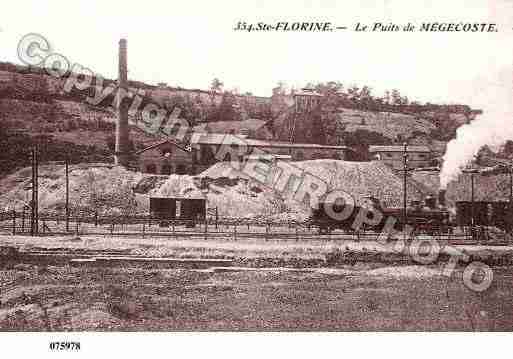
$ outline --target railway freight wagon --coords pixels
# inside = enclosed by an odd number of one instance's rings
[[[150,197],[150,217],[156,219],[163,221],[163,222],[175,220],[186,221],[189,223],[194,224],[195,221],[204,219],[206,216],[206,199],[188,198],[155,197]]]
[[[503,230],[510,231],[513,226],[513,208],[509,202],[503,201],[460,201],[456,203],[456,224],[461,227],[467,227],[472,225],[472,216],[474,219],[474,225],[481,226],[494,226]]]

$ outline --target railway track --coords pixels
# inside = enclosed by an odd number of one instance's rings
[[[133,254],[126,250],[99,250],[62,248],[32,248],[28,250],[20,250],[15,247],[0,247],[0,263],[5,263],[12,262],[39,265],[67,265],[78,266],[137,267],[178,268],[199,269],[222,266],[223,267],[231,266],[233,262],[231,259],[199,258],[150,257]]]

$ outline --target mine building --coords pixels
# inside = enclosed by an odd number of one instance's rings
[[[138,160],[138,167],[141,172],[146,173],[167,175],[174,174],[192,174],[196,173],[195,168],[196,161],[195,156],[196,152],[171,140],[165,140],[154,144],[141,150],[136,153]]]
[[[138,167],[141,172],[166,175],[173,174],[188,174],[193,175],[201,172],[219,161],[252,160],[260,157],[264,160],[269,160],[269,155],[273,155],[275,160],[299,161],[317,159],[335,159],[344,160],[351,150],[345,146],[335,146],[315,144],[294,143],[266,140],[249,139],[231,134],[205,133],[198,133],[192,137],[191,143],[187,146],[177,143],[170,139],[161,141],[141,150],[135,153],[138,157]],[[241,155],[231,159],[231,154],[227,153],[221,160],[217,155],[222,145],[239,143],[244,142],[245,150]]]
[[[295,111],[297,113],[307,113],[311,112],[320,106],[321,100],[323,96],[312,88],[306,87],[297,92],[292,96],[294,97]]]
[[[403,160],[404,150],[404,146],[396,145],[374,145],[369,147],[369,153],[373,159],[381,161],[395,169],[403,169],[404,165]],[[433,156],[431,149],[427,146],[407,146],[408,162],[408,167],[411,168],[427,167],[432,164]]]

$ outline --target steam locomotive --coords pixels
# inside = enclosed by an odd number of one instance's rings
[[[336,229],[340,229],[350,233],[359,230],[368,230],[378,232],[382,232],[391,216],[395,222],[393,229],[397,231],[402,231],[406,225],[410,226],[414,234],[424,233],[429,234],[452,233],[455,227],[465,228],[484,227],[492,226],[504,231],[509,232],[513,230],[513,205],[508,202],[500,201],[462,201],[456,202],[455,211],[456,216],[452,217],[445,204],[445,191],[441,190],[438,197],[438,205],[434,196],[427,196],[422,203],[418,201],[412,201],[406,210],[406,217],[403,208],[383,208],[377,199],[368,196],[364,206],[355,206],[349,215],[344,215],[337,219],[337,215],[333,216],[328,215],[327,211],[336,213],[342,213],[347,209],[345,205],[321,202],[318,208],[314,210],[309,220],[309,224],[318,228],[321,234],[329,233]],[[360,225],[358,218],[360,211],[364,211],[365,215],[370,216],[369,222],[374,223]],[[381,219],[373,221],[372,216],[377,212],[382,214]]]
[[[432,195],[425,198],[424,204],[419,201],[412,201],[406,211],[406,217],[403,208],[388,208],[382,207],[378,199],[371,197],[364,198],[363,205],[350,208],[343,204],[321,202],[316,210],[315,208],[309,221],[310,225],[318,227],[321,234],[329,233],[333,230],[340,229],[350,233],[359,230],[368,230],[377,232],[381,232],[387,225],[387,221],[392,221],[394,231],[402,231],[406,225],[410,226],[414,233],[425,233],[430,234],[451,232],[452,228],[450,220],[450,214],[445,205],[445,192],[440,195],[440,205],[437,207],[436,200]],[[367,217],[369,223],[361,223],[363,219],[358,217],[363,215]],[[372,218],[375,216],[379,216],[379,218]],[[332,215],[327,214],[333,211]],[[377,213],[381,213],[380,217]]]

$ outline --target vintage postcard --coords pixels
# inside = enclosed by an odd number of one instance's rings
[[[298,340],[307,340],[316,332],[510,332],[513,328],[513,57],[513,2],[507,0],[469,1],[330,0],[278,1],[212,1],[130,1],[5,1],[0,16],[0,341],[14,333],[37,332],[44,337],[40,353],[85,351],[84,338],[95,333],[125,332],[127,345],[150,332],[159,343],[184,334],[199,335],[189,347],[202,346],[201,332],[253,332],[310,332]]]

